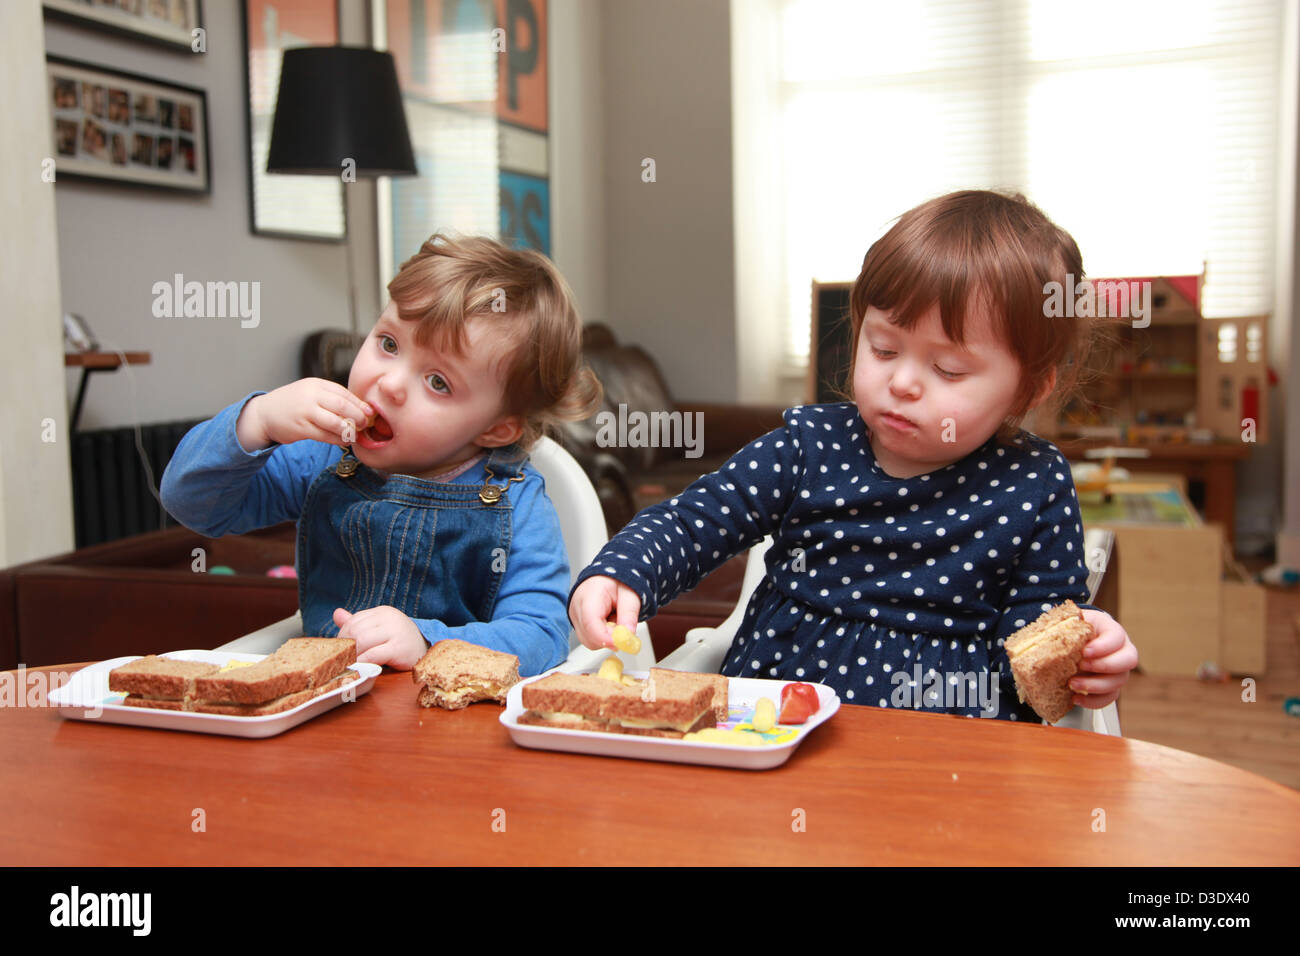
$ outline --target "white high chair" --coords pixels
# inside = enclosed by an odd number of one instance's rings
[[[548,495],[556,508],[570,566],[571,581],[586,567],[608,540],[601,506],[596,491],[576,460],[552,439],[542,437],[530,453],[531,463],[543,477]],[[216,649],[221,651],[261,654],[270,654],[287,640],[303,635],[301,613],[296,614],[236,639]],[[568,658],[554,669],[569,672],[597,668],[604,659],[614,653],[608,650],[591,650],[583,646],[571,628],[569,637],[570,651]],[[653,647],[647,625],[643,622],[638,625],[637,633],[641,640],[641,650],[636,656],[618,652],[627,670],[645,670],[655,664]]]
[[[772,537],[766,537],[750,549],[741,588],[741,596],[731,614],[717,627],[697,627],[687,632],[683,646],[668,654],[659,664],[666,668],[699,672],[718,673],[739,627],[750,598],[766,572],[764,555],[772,543]],[[1111,530],[1091,529],[1085,532],[1084,549],[1085,563],[1090,569],[1087,583],[1090,601],[1096,597],[1113,548],[1114,535]],[[1092,730],[1097,733],[1116,736],[1121,734],[1116,703],[1112,703],[1103,708],[1096,710],[1076,706],[1053,726]]]

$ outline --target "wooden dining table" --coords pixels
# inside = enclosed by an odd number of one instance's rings
[[[64,718],[44,701],[44,692],[81,664],[0,674],[27,687],[0,710],[0,864],[90,866],[568,864],[959,865],[1300,865],[1300,793],[1262,777],[1203,757],[1142,741],[1054,727],[847,705],[809,735],[784,765],[763,772],[523,749],[513,742],[492,702],[453,711],[421,708],[409,673],[384,671],[369,692],[276,737],[256,740]]]

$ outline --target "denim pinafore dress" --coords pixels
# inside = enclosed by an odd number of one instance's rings
[[[491,475],[487,483],[457,484],[381,472],[344,457],[343,462],[357,467],[346,477],[336,461],[314,478],[305,498],[298,531],[299,599],[305,635],[335,637],[339,635],[332,615],[339,606],[353,613],[388,604],[413,619],[436,619],[451,627],[491,620],[511,545],[513,516],[506,490],[511,479],[521,479],[524,456],[516,446],[493,450],[486,462]],[[477,466],[463,477],[478,474]]]

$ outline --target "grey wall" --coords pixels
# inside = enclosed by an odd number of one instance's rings
[[[152,364],[93,376],[81,422],[82,429],[206,416],[256,388],[271,388],[297,377],[298,346],[308,332],[325,327],[348,327],[345,246],[336,244],[253,236],[249,228],[243,39],[238,2],[204,3],[207,53],[175,52],[50,19],[45,23],[46,52],[205,89],[208,100],[212,195],[193,197],[94,183],[60,182],[56,196],[63,310],[83,314],[102,344],[152,353]],[[244,329],[236,319],[162,319],[152,316],[153,283],[170,280],[178,272],[187,280],[261,282],[260,325]],[[352,226],[358,238],[374,235],[372,184],[362,182],[350,187]],[[365,37],[362,5],[345,2],[344,40]],[[359,304],[363,317],[376,296],[371,269],[359,268]],[[78,376],[70,371],[65,382],[71,402]],[[368,247],[359,245],[358,264]]]
[[[680,399],[731,401],[736,397],[736,349],[732,205],[729,5],[725,0],[658,0],[652,3],[614,0],[605,5],[602,53],[604,60],[605,188],[608,321],[621,339],[637,342],[661,362],[672,393]],[[656,182],[642,182],[643,159],[654,159]]]

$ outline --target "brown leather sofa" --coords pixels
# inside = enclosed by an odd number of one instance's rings
[[[607,326],[591,323],[584,331],[584,358],[605,387],[601,408],[588,420],[563,426],[559,440],[585,468],[601,497],[610,534],[620,530],[640,508],[667,499],[702,474],[716,469],[741,447],[781,424],[781,407],[681,402],[674,399],[656,361],[637,345],[620,344]],[[701,426],[700,457],[687,457],[687,448],[628,443],[611,445],[602,442],[601,422],[617,423],[622,405],[624,421],[636,415],[681,415],[697,415]],[[613,437],[617,429],[605,428],[605,438]]]
[[[109,659],[118,656],[217,646],[293,613],[298,605],[297,581],[266,576],[265,572],[276,565],[293,565],[296,530],[290,523],[248,534],[212,540],[178,526],[102,544],[0,571],[0,669]],[[224,565],[237,572],[231,575],[212,574],[209,569]],[[202,565],[194,551],[202,548]]]

